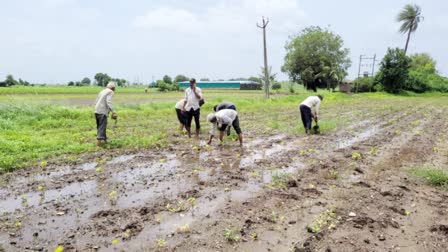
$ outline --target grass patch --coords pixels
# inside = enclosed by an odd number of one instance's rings
[[[423,178],[428,184],[435,186],[442,187],[446,189],[448,189],[448,171],[442,168],[436,167],[427,167],[423,168],[415,168],[411,169],[411,173],[415,176]]]
[[[95,144],[96,140],[96,127],[92,107],[97,94],[103,88],[97,87],[77,87],[48,86],[44,87],[16,87],[0,88],[0,172],[28,166],[40,166],[54,160],[78,161],[79,154],[97,151]],[[107,131],[110,142],[105,148],[112,149],[126,148],[138,150],[144,148],[158,148],[166,145],[179,136],[173,134],[177,132],[178,124],[173,105],[185,94],[181,92],[171,92],[161,93],[151,89],[146,95],[143,88],[118,88],[114,98],[114,104],[118,114],[118,123],[116,129],[110,119]],[[304,131],[299,112],[299,105],[307,96],[316,94],[299,87],[294,95],[274,95],[265,100],[263,91],[217,90],[204,89],[203,94],[207,103],[201,108],[202,137],[206,137],[211,124],[206,121],[206,115],[211,112],[214,105],[224,101],[233,101],[238,108],[241,126],[245,138],[257,138],[272,134],[303,135]],[[357,113],[362,117],[366,107],[385,113],[394,113],[417,102],[421,103],[447,105],[446,98],[442,96],[404,97],[381,93],[371,93],[351,95],[340,93],[330,93],[322,89],[319,93],[324,95],[319,123],[321,133],[331,133],[352,123],[353,115]],[[394,107],[398,111],[388,111]],[[236,137],[232,129],[232,138]],[[391,104],[383,108],[385,103]]]

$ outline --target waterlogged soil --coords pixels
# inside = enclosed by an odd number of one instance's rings
[[[448,251],[448,191],[426,185],[424,181],[409,174],[409,168],[427,166],[447,166],[448,104],[434,105],[421,101],[413,103],[401,101],[389,106],[365,106],[330,109],[326,117],[342,117],[345,123],[333,130],[319,135],[294,135],[273,131],[268,132],[260,126],[246,130],[245,146],[241,149],[236,142],[227,141],[221,146],[214,142],[211,146],[205,145],[206,134],[201,136],[202,140],[190,139],[180,134],[170,136],[170,145],[164,149],[105,154],[82,164],[57,164],[37,169],[26,169],[2,175],[0,190],[0,251],[53,251],[59,244],[67,251],[400,251]]]

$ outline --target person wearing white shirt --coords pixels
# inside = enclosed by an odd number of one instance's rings
[[[199,137],[200,125],[200,105],[201,107],[200,101],[202,98],[202,92],[200,88],[196,86],[196,81],[193,77],[190,81],[190,87],[185,90],[185,101],[182,110],[183,113],[186,113],[186,122],[185,126],[187,130],[189,138],[191,135],[191,126],[192,118],[194,117],[196,129],[196,137]]]
[[[310,132],[313,117],[317,125],[319,116],[319,112],[321,101],[323,100],[323,96],[319,95],[316,96],[310,96],[305,99],[300,105],[299,107],[302,121],[305,129],[306,134],[309,134]]]
[[[115,87],[116,86],[114,82],[109,82],[104,90],[101,91],[96,98],[94,111],[96,120],[97,130],[97,146],[101,146],[103,140],[107,142],[106,130],[107,126],[107,119],[110,111],[112,114],[112,119],[116,119],[117,115],[112,105],[112,96],[114,95]]]
[[[180,124],[179,129],[180,132],[182,132],[184,127],[185,127],[186,121],[186,113],[181,111],[183,108],[185,103],[185,99],[184,98],[182,99],[176,103],[175,108],[177,116],[178,119]]]
[[[241,147],[243,143],[242,133],[239,124],[239,120],[237,111],[230,109],[222,109],[215,113],[212,113],[207,116],[207,121],[212,122],[212,127],[210,131],[210,137],[208,143],[210,145],[217,127],[220,133],[219,138],[221,142],[223,141],[224,133],[227,127],[233,126],[238,135],[238,139]]]

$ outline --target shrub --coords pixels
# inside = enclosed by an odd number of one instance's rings
[[[352,92],[376,92],[378,87],[374,77],[360,77],[362,78],[358,78],[354,81],[355,85],[352,86]]]
[[[163,81],[157,81],[157,83],[156,85],[159,91],[163,92],[172,91],[179,91],[180,89],[180,87],[178,83],[174,83],[170,84],[166,83]]]
[[[281,89],[281,84],[277,82],[278,83],[274,83],[272,86],[273,91],[274,90],[278,90]]]
[[[378,80],[383,86],[385,91],[392,93],[397,93],[403,90],[406,86],[406,82],[408,78],[409,71],[411,59],[405,55],[404,51],[398,48],[392,49],[389,48],[387,53],[382,60],[380,70],[378,74]]]

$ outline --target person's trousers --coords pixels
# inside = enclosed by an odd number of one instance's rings
[[[176,109],[177,119],[178,117],[179,122],[183,125],[187,124],[186,123],[186,113],[182,113],[181,109]]]
[[[198,110],[193,110],[193,108],[190,109],[190,110],[186,112],[187,114],[186,123],[185,127],[190,130],[193,117],[194,117],[196,129],[200,129],[200,108],[196,109]]]
[[[310,128],[311,130],[312,119],[312,115],[311,108],[305,105],[300,105],[300,111],[301,117],[303,124],[304,128],[309,130]]]
[[[107,120],[108,116],[103,114],[95,114],[97,129],[97,140],[107,140],[106,132],[107,124]]]

